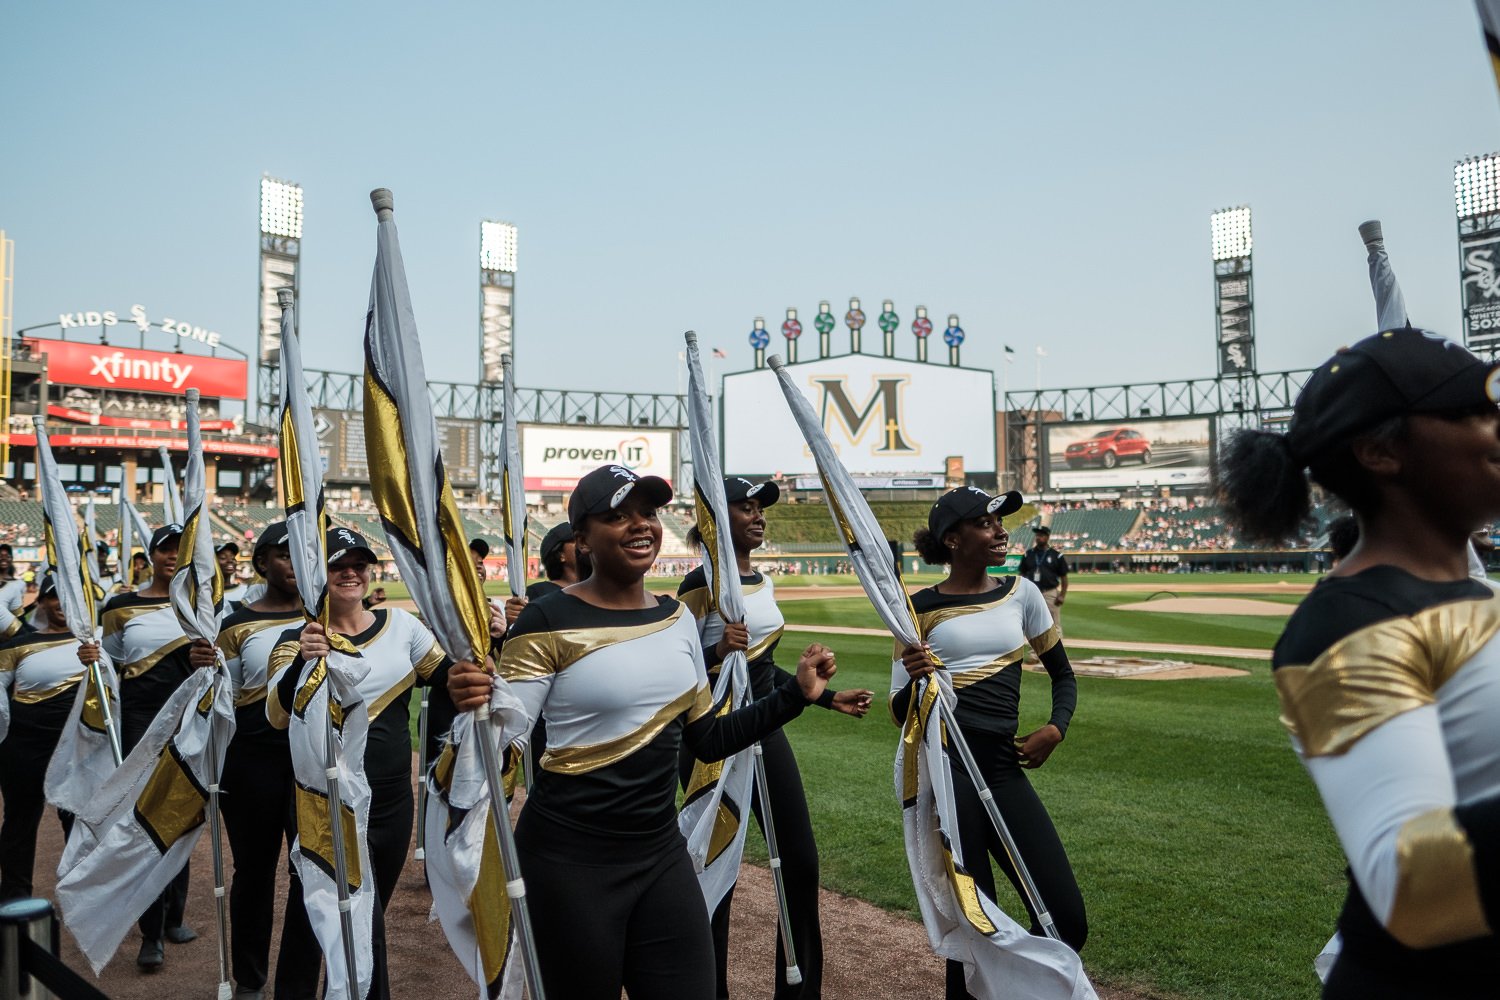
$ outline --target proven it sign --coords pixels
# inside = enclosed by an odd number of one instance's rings
[[[672,432],[663,431],[638,431],[626,428],[593,428],[538,425],[524,425],[521,429],[525,489],[529,491],[571,491],[583,476],[602,465],[622,464],[642,475],[656,475],[670,482],[673,478]]]
[[[159,352],[50,339],[25,338],[32,352],[46,354],[49,383],[124,391],[180,395],[190,388],[197,388],[204,397],[242,400],[246,398],[248,364],[242,360],[178,353]]]

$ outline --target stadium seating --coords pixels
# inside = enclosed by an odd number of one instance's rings
[[[1076,551],[1085,550],[1101,551],[1119,548],[1122,537],[1133,529],[1140,512],[1134,509],[1100,508],[1096,509],[1067,509],[1054,512],[1048,523],[1052,533],[1052,544],[1059,549]]]

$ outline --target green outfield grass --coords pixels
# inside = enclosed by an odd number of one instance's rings
[[[1274,688],[1267,663],[1197,655],[1193,661],[1242,667],[1246,676],[1186,681],[1079,679],[1079,707],[1066,741],[1033,779],[1068,849],[1088,906],[1091,930],[1084,961],[1097,982],[1170,998],[1313,998],[1319,993],[1311,962],[1332,931],[1345,886],[1342,855],[1312,785],[1294,756],[1278,720]],[[915,900],[903,848],[900,811],[893,785],[893,758],[898,731],[883,706],[890,679],[891,640],[884,636],[787,633],[780,659],[789,665],[807,641],[823,641],[838,653],[837,688],[865,687],[877,692],[876,706],[864,721],[811,708],[788,729],[799,759],[819,844],[824,886],[916,918]],[[1096,639],[1270,648],[1283,626],[1283,619],[1124,612],[1110,606],[1151,597],[1151,592],[1074,592],[1064,607],[1064,634]],[[793,624],[880,627],[864,598],[783,601],[782,611]],[[1134,576],[1079,575],[1075,582],[1194,584],[1275,582],[1276,576],[1143,574]],[[1023,731],[1044,723],[1050,702],[1047,677],[1027,672],[1023,679]],[[999,903],[1015,916],[1025,912],[1007,887]],[[764,860],[764,844],[752,833],[748,857]],[[849,585],[852,577],[812,577],[811,582]]]

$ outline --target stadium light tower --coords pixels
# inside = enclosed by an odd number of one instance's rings
[[[501,356],[513,352],[513,323],[515,280],[517,267],[517,226],[506,222],[485,220],[480,224],[480,363],[482,382],[496,384],[503,380]]]
[[[279,289],[290,288],[293,292],[294,324],[300,322],[300,246],[303,235],[303,191],[300,185],[263,175],[260,184],[259,307],[256,398],[259,423],[273,425],[279,387],[280,326],[281,312],[278,296]]]
[[[1220,376],[1245,377],[1255,371],[1252,278],[1252,252],[1253,244],[1250,209],[1244,205],[1214,212],[1211,217],[1211,246],[1215,278],[1218,354],[1218,369]]]
[[[1464,342],[1471,350],[1492,357],[1500,350],[1500,152],[1459,160],[1454,169],[1455,200],[1460,256],[1460,286],[1464,325]]]

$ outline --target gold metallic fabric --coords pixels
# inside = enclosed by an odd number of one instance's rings
[[[676,598],[697,621],[706,617],[709,612],[712,601],[708,587],[699,587],[683,593]]]
[[[336,870],[330,821],[330,801],[326,793],[297,784],[295,794],[298,831],[300,847],[331,879],[335,877]],[[359,850],[356,819],[352,810],[341,802],[339,808],[345,851],[345,869],[350,893],[357,891],[362,883],[362,863]]]
[[[614,764],[644,747],[654,740],[671,721],[686,712],[698,702],[700,691],[707,695],[707,687],[690,689],[671,701],[656,712],[641,726],[628,734],[597,744],[569,747],[548,747],[540,762],[541,768],[562,774],[573,775],[586,773]]]
[[[1043,655],[1060,642],[1062,638],[1060,627],[1054,624],[1045,632],[1029,640],[1029,644],[1035,653],[1039,656]]]
[[[157,665],[162,658],[185,646],[189,645],[191,641],[184,635],[173,640],[160,648],[153,653],[135,662],[125,664],[119,675],[121,680],[128,680],[141,676]]]
[[[660,621],[635,626],[586,628],[530,633],[507,639],[502,647],[498,673],[507,681],[544,677],[561,671],[590,653],[607,646],[648,636],[672,627],[686,610],[680,603],[668,617]]]
[[[1473,850],[1465,831],[1458,825],[1451,807],[1422,813],[1403,824],[1396,839],[1398,878],[1394,903],[1386,928],[1402,943],[1415,948],[1428,948],[1492,934],[1483,910],[1477,880]]]
[[[949,673],[954,690],[962,689],[994,676],[1013,664],[1019,663],[1024,657],[1025,647],[1019,647],[984,665],[979,667]]]
[[[173,743],[169,742],[159,757],[154,770],[137,800],[134,812],[137,820],[161,853],[165,854],[179,839],[204,823],[207,793],[192,774]]]
[[[1416,615],[1384,620],[1348,635],[1322,653],[1310,666],[1282,665],[1274,672],[1285,726],[1300,743],[1307,757],[1343,754],[1364,735],[1394,717],[1436,701],[1436,691],[1500,631],[1500,597],[1481,600],[1456,601],[1423,610]]]
[[[492,986],[498,985],[508,956],[511,915],[503,870],[493,821],[487,819],[477,880],[468,900],[468,908],[473,920],[481,967],[486,983]]]

